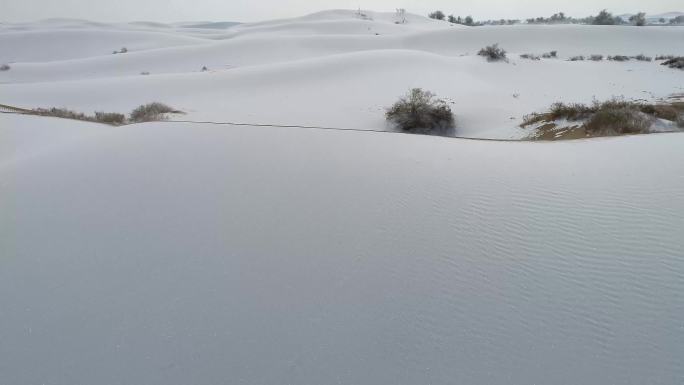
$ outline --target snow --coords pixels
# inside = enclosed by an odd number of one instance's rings
[[[103,25],[81,21],[56,21],[22,26],[25,30],[0,33],[0,61],[11,63],[12,70],[0,73],[1,102],[26,107],[60,106],[87,112],[98,110],[127,112],[138,105],[152,101],[161,101],[187,112],[186,119],[351,127],[370,130],[385,129],[383,111],[411,87],[422,87],[449,101],[457,117],[459,137],[520,138],[527,134],[517,128],[525,114],[542,111],[555,101],[584,102],[616,96],[655,101],[683,91],[680,72],[651,63],[567,62],[563,59],[576,55],[683,54],[684,29],[675,27],[586,26],[568,25],[527,25],[469,28],[408,14],[406,24],[395,24],[395,13],[364,12],[366,19],[351,11],[335,10],[298,18],[236,25],[229,28],[184,28],[179,24],[162,26],[146,23]],[[481,47],[497,42],[509,52],[509,63],[488,63],[476,54]],[[557,49],[561,58],[536,61],[518,59],[520,53],[539,54]],[[111,51],[126,46],[130,53],[111,55]],[[211,71],[200,73],[205,65]]]
[[[0,61],[12,63],[11,71],[0,72],[0,103],[23,107],[54,106],[89,112],[97,110],[127,112],[145,102],[160,101],[187,112],[172,119],[290,124],[374,130],[369,132],[206,124],[168,121],[116,127],[45,117],[0,113],[0,384],[352,384],[674,384],[682,379],[684,296],[683,222],[684,198],[684,137],[679,132],[550,143],[447,138],[385,133],[384,109],[411,87],[424,87],[448,101],[456,114],[458,135],[479,138],[520,138],[530,133],[517,127],[525,113],[542,110],[557,100],[587,102],[616,95],[653,101],[683,91],[682,73],[651,62],[569,62],[562,59],[578,54],[680,54],[683,29],[672,27],[514,26],[467,28],[408,14],[408,24],[395,24],[394,14],[366,12],[367,20],[338,9],[290,20],[202,28],[203,22],[103,24],[71,19],[4,25],[0,29]],[[489,63],[474,54],[480,47],[497,42],[510,51],[510,63]],[[518,53],[541,53],[558,49],[561,59],[534,61],[518,59]],[[130,53],[110,55],[123,45]]]
[[[684,182],[681,176],[683,136],[670,134],[550,143],[488,142],[386,133],[222,126],[166,122],[114,127],[44,118],[0,115],[0,136],[18,139],[18,153],[2,151],[0,161],[0,233],[2,237],[0,383],[131,383],[162,384],[266,383],[451,384],[565,383],[669,384],[684,375],[679,361],[684,343],[681,331],[684,286],[681,236]],[[38,145],[31,156],[24,156],[32,136]]]

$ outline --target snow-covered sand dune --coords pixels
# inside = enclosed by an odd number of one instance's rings
[[[47,118],[0,115],[0,342],[0,384],[214,384],[218,383],[465,384],[581,383],[586,384],[676,384],[683,378],[684,265],[682,240],[684,192],[682,173],[684,136],[669,134],[550,143],[500,143],[393,134],[160,123],[113,127]]]
[[[562,60],[575,55],[684,54],[684,28],[668,27],[562,26],[514,26],[467,28],[408,14],[407,24],[395,24],[395,14],[367,12],[364,19],[352,11],[326,11],[299,18],[238,25],[226,29],[172,26],[138,23],[102,25],[84,22],[80,29],[76,20],[22,25],[23,31],[0,32],[0,61],[11,63],[12,70],[0,72],[0,102],[26,107],[62,106],[87,112],[97,109],[126,112],[138,104],[159,100],[188,112],[186,119],[337,126],[370,129],[384,129],[383,110],[410,87],[425,87],[453,103],[459,126],[458,135],[497,138],[516,138],[528,134],[516,128],[523,115],[543,109],[555,101],[589,102],[594,98],[622,97],[653,100],[684,91],[680,72],[651,63],[566,62]],[[488,63],[474,54],[482,47],[497,42],[510,52],[510,63]],[[557,50],[561,58],[535,62],[518,58],[519,53],[540,53]],[[130,53],[111,55],[111,51],[126,46]],[[205,65],[211,71],[199,73]]]

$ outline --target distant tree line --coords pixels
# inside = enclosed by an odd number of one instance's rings
[[[568,17],[562,12],[554,14],[549,17],[542,17],[530,18],[525,20],[525,24],[582,24],[605,25],[618,25],[629,24],[639,26],[643,26],[647,24],[646,13],[640,12],[632,16],[626,21],[619,16],[614,16],[605,9],[599,12],[596,16],[592,16],[581,18]],[[431,18],[437,20],[445,20],[453,24],[458,24],[470,26],[497,25],[510,25],[522,23],[520,19],[507,19],[476,21],[470,16],[464,17],[451,15],[447,16],[440,9],[427,15]],[[670,24],[684,24],[684,16],[677,16],[669,21]],[[659,22],[664,25],[667,21],[662,17]]]

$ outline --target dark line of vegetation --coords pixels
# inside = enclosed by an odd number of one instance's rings
[[[93,115],[89,115],[64,108],[39,108],[31,110],[29,113],[36,115],[100,123],[116,126],[132,123],[167,120],[167,113],[183,113],[161,103],[155,102],[146,105],[142,105],[133,110],[128,118],[124,114],[111,112],[97,112]]]

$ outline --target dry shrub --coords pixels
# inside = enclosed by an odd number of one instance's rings
[[[142,122],[153,121],[166,120],[166,113],[177,113],[180,112],[164,104],[156,102],[142,105],[133,110],[130,115],[130,120],[133,122]]]
[[[386,111],[386,119],[402,130],[405,131],[423,134],[445,134],[455,126],[454,118],[450,108],[444,101],[435,98],[434,94],[428,91],[424,91],[419,88],[413,88],[407,95],[403,97],[390,108]]]
[[[482,48],[478,53],[479,56],[484,56],[489,62],[495,61],[499,61],[506,60],[506,51],[498,46],[498,44],[493,44],[493,45]]]

